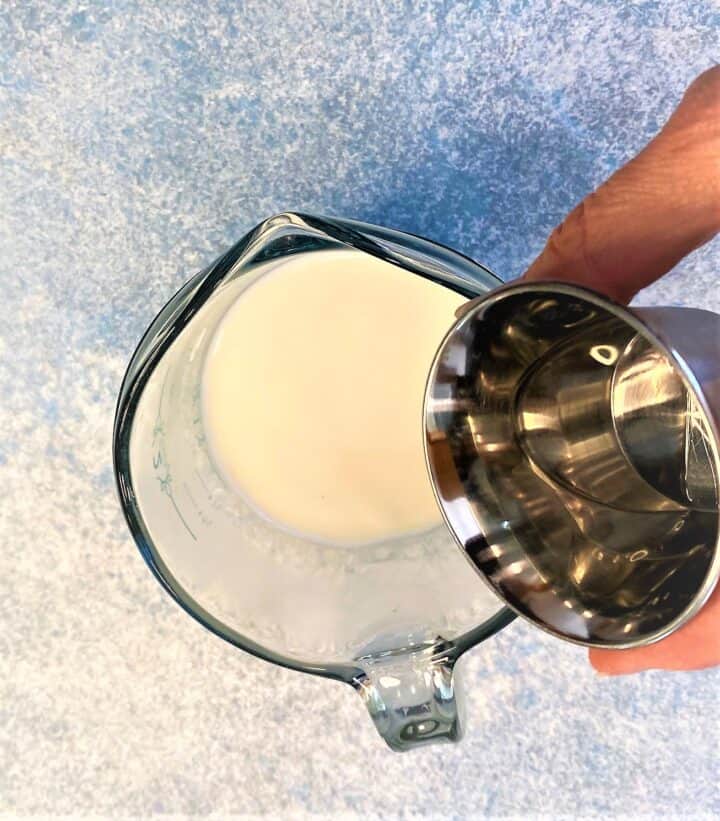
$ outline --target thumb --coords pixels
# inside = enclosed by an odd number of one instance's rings
[[[531,280],[554,279],[586,285],[626,303],[640,290],[667,272],[683,257],[712,238],[720,229],[720,65],[699,76],[689,87],[680,104],[659,134],[634,158],[576,207],[552,233],[542,253],[532,264],[524,277]]]

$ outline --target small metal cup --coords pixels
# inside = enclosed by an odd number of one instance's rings
[[[677,308],[628,309],[587,289],[564,283],[523,283],[505,286],[472,303],[447,334],[432,365],[425,397],[426,456],[434,488],[446,522],[479,574],[512,609],[554,635],[582,645],[624,647],[648,644],[671,633],[695,614],[711,593],[720,572],[718,497],[720,408],[720,317],[708,311]]]

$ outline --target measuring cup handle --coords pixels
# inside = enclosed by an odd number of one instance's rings
[[[354,683],[379,733],[394,751],[404,751],[426,744],[440,741],[457,742],[463,735],[454,663],[445,656],[431,656],[407,653],[373,660],[364,665],[364,675],[358,678]]]

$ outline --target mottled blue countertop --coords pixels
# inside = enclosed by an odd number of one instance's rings
[[[508,278],[522,272],[564,212],[653,135],[692,77],[718,58],[720,12],[716,2],[615,2],[540,0],[496,2],[313,2],[26,2],[0,6],[0,488],[0,613],[0,812],[116,815],[268,813],[276,817],[461,818],[488,816],[719,815],[720,671],[602,679],[591,671],[582,652],[518,623],[467,656],[468,734],[462,745],[397,756],[384,749],[351,688],[270,666],[230,647],[185,616],[152,579],[130,540],[116,500],[109,461],[113,405],[125,365],[142,330],[175,288],[263,217],[286,208],[345,215],[411,230],[459,247]],[[666,281],[642,296],[643,301],[720,307],[718,242],[689,257]]]

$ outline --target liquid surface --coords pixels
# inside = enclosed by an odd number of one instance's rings
[[[242,292],[221,321],[210,344],[202,375],[203,423],[212,458],[227,483],[259,511],[286,529],[334,544],[355,545],[383,540],[437,526],[441,519],[426,470],[423,451],[422,406],[425,382],[436,348],[453,321],[456,308],[465,300],[461,295],[379,259],[351,249],[303,254],[286,260]]]

